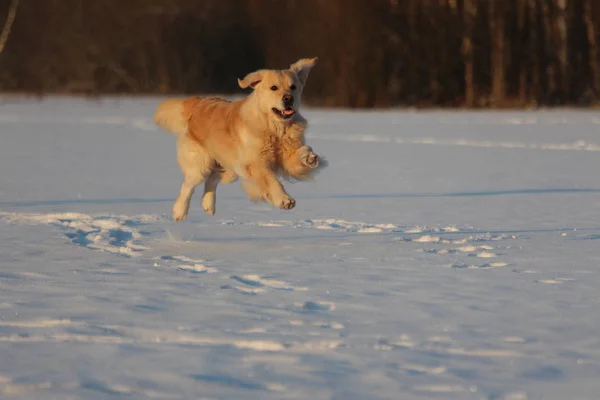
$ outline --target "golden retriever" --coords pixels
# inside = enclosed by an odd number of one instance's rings
[[[304,134],[308,122],[299,113],[301,95],[311,68],[316,64],[317,58],[299,60],[284,70],[258,70],[237,81],[241,88],[253,88],[253,92],[241,100],[231,102],[220,98],[192,97],[185,99],[169,99],[158,105],[154,118],[156,124],[177,136],[177,161],[185,179],[173,207],[173,218],[177,221],[183,221],[188,215],[190,200],[196,187],[204,180],[203,209],[213,216],[215,212],[216,191],[219,182],[230,183],[241,177],[243,187],[252,201],[264,200],[281,209],[292,209],[296,202],[286,191],[276,175],[299,180],[308,180],[326,164],[305,143]]]

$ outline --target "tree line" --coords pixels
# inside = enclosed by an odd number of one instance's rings
[[[4,27],[0,36],[0,89],[4,92],[109,94],[238,93],[237,78],[260,67],[282,68],[301,57],[320,56],[320,63],[312,73],[305,96],[312,104],[326,106],[361,107],[415,106],[522,107],[595,104],[600,94],[600,57],[598,43],[600,32],[600,0],[149,0],[0,0],[0,22]]]

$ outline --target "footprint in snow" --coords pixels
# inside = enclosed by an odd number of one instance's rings
[[[249,295],[247,294],[254,295],[265,292],[268,289],[291,291],[306,291],[309,289],[305,287],[298,287],[285,282],[267,277],[262,277],[258,275],[251,274],[247,275],[239,276],[235,275],[230,277],[236,283],[232,285],[228,284],[221,286],[221,289],[232,289],[239,293]]]
[[[311,312],[318,311],[334,311],[336,307],[335,303],[331,302],[321,301],[307,301],[303,303],[299,302],[295,303],[295,306],[303,311]]]
[[[213,267],[208,267],[204,264],[204,260],[198,260],[194,259],[184,256],[175,256],[165,255],[158,258],[159,261],[155,262],[153,266],[158,267],[165,266],[171,268],[175,268],[179,270],[187,271],[195,273],[213,273],[219,271]]]

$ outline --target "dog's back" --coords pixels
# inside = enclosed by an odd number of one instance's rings
[[[155,113],[154,118],[155,123],[167,131],[178,137],[187,134],[191,118],[198,115],[200,118],[211,119],[215,113],[220,114],[218,111],[222,111],[223,106],[229,106],[230,102],[220,98],[211,98],[195,96],[183,99],[168,99],[159,104]]]

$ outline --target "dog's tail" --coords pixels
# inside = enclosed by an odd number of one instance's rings
[[[185,135],[188,129],[188,124],[193,112],[195,106],[199,100],[199,99],[195,97],[184,99],[168,99],[159,104],[155,113],[154,118],[155,123],[167,131],[178,137]]]

